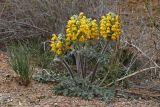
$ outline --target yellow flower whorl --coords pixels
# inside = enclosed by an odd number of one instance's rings
[[[52,34],[51,42],[50,47],[51,45],[51,51],[56,53],[57,55],[61,55],[64,49],[63,46],[63,42],[57,38],[58,37],[54,34]]]
[[[83,12],[81,12],[78,17],[71,17],[71,18],[68,22],[66,28],[66,40],[69,41],[76,41],[81,43],[86,41],[92,39],[98,38],[98,25],[96,21],[97,20],[91,20],[87,19]]]
[[[120,31],[120,23],[119,16],[112,13],[108,13],[106,16],[102,16],[101,18],[100,25],[100,34],[102,38],[107,39],[111,39],[112,41],[116,41],[120,36],[121,32]]]
[[[51,45],[51,51],[52,51],[57,54],[56,55],[60,56],[61,55],[68,50],[73,49],[76,43],[77,44],[84,44],[89,40],[96,40],[100,38],[107,39],[114,41],[118,40],[118,39],[120,36],[121,32],[120,27],[120,23],[119,16],[114,14],[115,13],[109,13],[104,16],[102,16],[100,22],[100,26],[98,27],[97,21],[86,17],[82,11],[78,16],[76,15],[72,16],[68,21],[66,27],[66,36],[61,37],[63,38],[59,38],[54,34],[52,34],[51,42],[50,47]],[[100,33],[100,37],[99,35]]]

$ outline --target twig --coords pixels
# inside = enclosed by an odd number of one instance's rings
[[[108,69],[108,71],[105,76],[102,80],[99,85],[100,86],[103,84],[107,77],[110,71]]]
[[[127,78],[131,77],[135,75],[143,72],[147,70],[154,69],[158,68],[155,66],[153,67],[151,67],[140,70],[130,74],[121,78],[116,80],[115,82],[117,82],[121,81]],[[108,84],[105,86],[109,86],[113,84],[114,82],[112,82]]]
[[[147,54],[143,52],[140,48],[135,45],[130,43],[127,41],[124,42],[138,50],[139,52],[149,60],[152,62],[153,62],[154,65],[158,68],[160,68],[160,66],[154,61],[153,60],[153,59],[148,56],[147,55]]]
[[[2,9],[1,13],[0,14],[0,19],[6,6],[8,0],[6,0]]]
[[[140,48],[135,45],[130,43],[127,41],[124,42],[138,50],[140,53],[153,63],[155,66],[153,67],[146,68],[133,73],[128,75],[116,80],[115,82],[117,82],[121,81],[125,79],[133,76],[142,72],[146,71],[147,70],[153,69],[157,70],[155,69],[160,68],[160,66],[154,61],[153,60],[153,59],[148,56],[147,55],[147,54],[143,52]],[[109,86],[113,84],[114,82],[112,82],[107,85],[108,86]]]
[[[10,23],[14,23],[24,25],[34,28],[47,33],[51,33],[51,31],[46,30],[42,28],[40,28],[34,25],[28,23],[17,21],[8,21],[1,19],[0,18],[1,21],[5,21]]]
[[[42,42],[44,50],[45,52],[46,50],[46,43],[50,43],[50,40],[45,40],[47,41]]]

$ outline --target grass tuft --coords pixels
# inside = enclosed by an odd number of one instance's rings
[[[29,60],[29,53],[27,51],[26,47],[21,44],[17,45],[14,44],[14,45],[8,47],[9,59],[10,64],[13,69],[18,76],[20,77],[20,81],[19,82],[23,85],[27,86],[30,82],[32,76],[32,72],[33,68],[31,68]]]

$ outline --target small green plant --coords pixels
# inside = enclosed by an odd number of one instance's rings
[[[51,71],[49,71],[45,69],[43,69],[43,70],[37,73],[33,78],[38,81],[41,82],[60,82],[61,80],[64,76],[64,75]]]
[[[113,54],[115,55],[118,44],[120,42],[121,30],[121,25],[119,15],[117,15],[111,12],[103,16],[102,15],[99,24],[98,21],[94,19],[86,17],[82,11],[79,15],[74,15],[68,20],[65,31],[66,30],[65,34],[52,34],[52,37],[50,42],[51,50],[54,54],[55,55],[54,60],[54,62],[61,62],[64,67],[66,68],[67,72],[69,75],[69,77],[62,79],[60,83],[58,84],[54,90],[55,94],[69,96],[75,96],[80,97],[84,99],[87,99],[98,98],[106,101],[111,99],[114,95],[112,91],[110,89],[99,87],[103,83],[103,80],[99,77],[98,73],[100,73],[100,65],[104,62],[111,62],[107,60],[109,59],[113,60],[109,57]],[[73,56],[75,64],[71,65],[69,60],[69,56]],[[108,49],[112,43],[114,45],[112,49]],[[117,70],[114,66],[113,67],[109,69],[115,68],[115,74],[117,74]],[[102,81],[100,85],[99,81]],[[105,77],[104,80],[105,82]]]
[[[114,89],[109,89],[101,87],[99,87],[96,85],[94,85],[91,83],[86,79],[79,78],[75,78],[75,80],[74,82],[71,78],[67,77],[63,79],[62,80],[54,89],[54,93],[58,95],[72,96],[76,97],[80,97],[84,99],[90,100],[94,98],[98,98],[100,100],[104,101],[108,101],[112,100],[115,94],[115,93]]]
[[[32,70],[33,70],[30,65],[29,60],[29,53],[28,55],[26,47],[21,44],[15,45],[15,44],[13,45],[8,47],[9,59],[11,66],[16,73],[20,78],[20,82],[22,85],[26,85],[27,86],[30,82],[32,75]]]

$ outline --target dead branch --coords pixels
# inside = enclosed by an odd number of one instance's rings
[[[160,68],[160,66],[151,58],[138,47],[136,45],[132,44],[127,41],[124,42],[131,46],[137,50],[145,57],[155,65],[155,66],[143,69],[130,74],[121,78],[116,80],[115,82],[117,82],[121,81],[130,77],[134,76],[135,75],[143,72],[151,69],[155,69],[156,70],[158,68]],[[114,82],[112,82],[107,85],[108,86],[109,86],[113,84]]]

